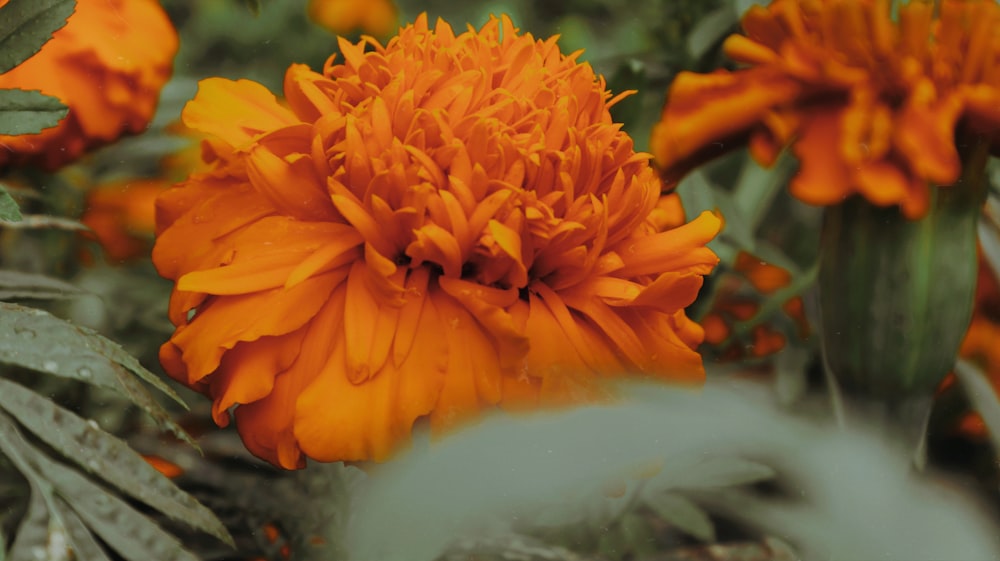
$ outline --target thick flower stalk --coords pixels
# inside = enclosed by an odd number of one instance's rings
[[[790,186],[791,194],[810,204],[835,205],[856,193],[877,206],[898,206],[908,219],[923,216],[929,208],[931,185],[951,185],[960,178],[969,137],[985,136],[995,155],[1000,152],[1000,7],[995,0],[911,1],[899,7],[898,22],[893,20],[889,0],[775,0],[767,7],[753,6],[741,20],[746,34],[731,36],[723,46],[727,56],[749,68],[705,74],[681,73],[671,87],[661,121],[654,130],[650,146],[667,182],[675,181],[693,167],[722,152],[747,143],[756,160],[768,166],[788,144],[801,165]]]
[[[543,41],[519,33],[506,17],[456,35],[444,21],[430,29],[424,15],[383,46],[369,37],[356,44],[340,40],[343,63],[330,59],[321,74],[295,64],[286,73],[283,105],[259,83],[209,78],[183,112],[186,125],[209,136],[202,151],[211,167],[163,194],[157,203],[158,238],[152,257],[162,275],[177,282],[169,310],[177,330],[161,350],[161,362],[171,375],[213,397],[215,421],[225,425],[234,404],[237,427],[250,451],[288,469],[303,466],[306,456],[322,461],[383,459],[408,440],[414,422],[425,417],[437,431],[489,407],[522,408],[589,399],[600,393],[595,380],[630,373],[677,382],[699,382],[705,374],[696,348],[703,331],[683,314],[718,259],[705,245],[717,232],[720,222],[710,213],[669,231],[656,174],[607,111],[615,100],[589,66],[559,52],[555,38]]]
[[[9,72],[0,75],[0,88],[35,90],[59,98],[69,109],[67,117],[56,126],[33,135],[9,136],[0,135],[0,169],[14,165],[33,165],[54,169],[75,160],[88,150],[111,142],[125,134],[135,134],[145,130],[155,111],[161,89],[171,75],[174,56],[178,48],[178,38],[173,26],[157,0],[78,0],[76,10],[67,22],[39,52]],[[0,8],[8,1],[0,0]]]

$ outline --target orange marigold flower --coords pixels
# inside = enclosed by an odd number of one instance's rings
[[[169,312],[178,330],[161,349],[161,362],[171,375],[213,397],[215,421],[226,424],[230,407],[249,450],[285,468],[302,467],[305,455],[322,461],[383,459],[408,439],[414,421],[425,416],[437,431],[490,406],[529,407],[542,403],[566,403],[593,396],[593,379],[632,371],[673,381],[699,382],[705,374],[696,348],[703,331],[683,314],[718,259],[705,245],[718,231],[719,220],[709,213],[673,230],[660,231],[650,218],[659,203],[661,185],[645,154],[634,153],[632,141],[611,118],[608,108],[614,101],[590,66],[560,52],[554,38],[543,41],[519,34],[507,17],[457,35],[441,20],[432,31],[424,15],[384,46],[369,37],[356,44],[340,39],[343,64],[330,59],[321,75],[301,65],[290,66],[284,83],[285,105],[255,82],[207,79],[182,114],[187,126],[211,135],[203,154],[214,166],[163,194],[158,202],[158,238],[152,257],[161,275],[177,281]]]
[[[750,68],[706,74],[681,73],[672,85],[661,122],[655,127],[650,145],[667,182],[676,181],[693,167],[722,152],[747,142],[754,157],[764,165],[772,163],[783,146],[790,144],[802,167],[790,186],[792,194],[809,204],[832,205],[858,193],[879,206],[899,205],[909,219],[924,215],[929,201],[928,182],[948,186],[960,178],[961,158],[956,145],[956,130],[988,137],[995,153],[1000,152],[1000,7],[995,0],[912,1],[899,8],[898,24],[892,19],[889,0],[775,0],[767,7],[753,6],[741,20],[746,34],[729,37],[724,46],[727,55]]]
[[[178,48],[177,33],[157,0],[78,0],[76,10],[67,22],[37,54],[9,72],[0,75],[0,88],[34,89],[58,98],[70,108],[67,117],[56,126],[34,135],[8,136],[0,135],[0,169],[10,165],[37,165],[53,169],[72,161],[87,150],[113,141],[126,133],[139,133],[146,128],[155,111],[160,90],[171,75],[173,58]],[[0,0],[1,9],[8,0]]]
[[[392,0],[310,0],[307,10],[310,18],[319,25],[338,35],[344,35],[357,31],[377,36],[387,36],[396,30],[399,24],[397,8]]]

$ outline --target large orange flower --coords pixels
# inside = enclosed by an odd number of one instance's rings
[[[892,19],[889,0],[776,0],[767,7],[755,6],[742,18],[746,35],[731,36],[723,46],[728,56],[751,67],[734,72],[720,71],[706,75],[682,72],[672,84],[662,119],[653,132],[652,151],[667,181],[674,181],[704,160],[748,141],[754,158],[768,165],[789,142],[802,167],[789,188],[802,201],[819,205],[836,204],[856,192],[878,206],[899,205],[907,218],[923,216],[929,201],[928,182],[948,186],[960,178],[962,139],[956,149],[956,131],[986,136],[996,154],[1000,149],[1000,10],[995,0],[943,0],[936,2],[914,0],[900,7],[897,23]]]
[[[57,126],[35,135],[0,136],[0,169],[10,165],[37,165],[53,169],[76,159],[86,150],[112,141],[127,133],[139,133],[145,129],[154,113],[161,88],[171,75],[173,58],[178,48],[178,39],[174,28],[157,0],[78,0],[76,10],[67,22],[37,54],[9,72],[0,75],[0,88],[15,88],[37,90],[60,99],[69,109],[67,117]],[[8,0],[0,0],[1,8]]]
[[[215,166],[168,191],[158,201],[158,238],[152,257],[162,275],[177,282],[169,313],[178,330],[161,349],[161,362],[171,375],[211,395],[217,422],[225,424],[233,404],[238,427],[250,451],[288,469],[304,465],[303,454],[322,461],[383,459],[408,439],[414,421],[425,416],[436,431],[495,404],[515,408],[576,401],[594,395],[593,378],[632,372],[674,381],[700,381],[705,374],[696,348],[703,331],[683,314],[718,258],[705,246],[720,226],[710,213],[674,230],[659,231],[666,211],[657,208],[661,186],[645,155],[634,153],[631,139],[611,119],[608,108],[614,101],[589,66],[559,52],[555,38],[543,41],[519,33],[506,17],[458,35],[442,20],[431,30],[424,15],[384,46],[369,37],[356,44],[340,40],[343,64],[330,59],[321,75],[297,64],[289,68],[284,85],[287,107],[255,82],[207,79],[182,115],[187,125],[212,136],[203,153]]]

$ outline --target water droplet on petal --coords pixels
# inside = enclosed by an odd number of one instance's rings
[[[77,371],[78,376],[82,379],[89,379],[92,377],[93,373],[89,368],[85,367],[80,367]]]
[[[43,362],[42,366],[44,370],[53,373],[57,373],[59,368],[58,363],[52,360],[48,360]]]
[[[21,336],[29,339],[33,339],[37,335],[35,331],[29,328],[21,326],[14,326],[14,333]]]

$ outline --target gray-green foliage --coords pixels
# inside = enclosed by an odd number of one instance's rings
[[[624,391],[626,398],[617,403],[552,414],[492,418],[397,461],[369,479],[370,487],[355,500],[356,517],[348,537],[353,561],[429,560],[440,554],[455,537],[509,529],[559,504],[566,513],[607,512],[610,499],[600,493],[601,483],[627,475],[652,458],[664,461],[661,471],[637,487],[640,500],[653,501],[696,534],[712,535],[697,509],[706,507],[789,540],[808,559],[1000,559],[1000,547],[987,519],[965,498],[935,481],[908,477],[908,459],[867,434],[821,428],[775,410],[771,398],[753,387],[730,388],[711,385],[702,392],[645,387]],[[777,501],[746,491],[739,484],[771,475],[771,471],[746,457],[765,460],[793,491],[789,500]],[[669,498],[664,508],[663,493],[688,499]],[[712,458],[717,467],[706,468],[706,458]]]
[[[230,536],[214,514],[150,466],[124,442],[101,429],[93,420],[87,420],[22,385],[0,377],[0,455],[7,457],[30,485],[31,496],[26,517],[22,520],[10,546],[9,557],[15,561],[43,558],[63,559],[70,548],[80,561],[109,559],[92,534],[128,560],[162,559],[196,560],[179,541],[122,498],[127,496],[176,520],[232,543]],[[162,426],[182,438],[188,438],[140,381],[145,380],[179,402],[178,396],[111,340],[36,309],[0,301],[0,364],[63,378],[110,390],[127,398],[151,415]]]
[[[75,10],[76,0],[10,0],[0,11],[0,73],[8,72],[40,50],[56,31],[65,25],[67,19]],[[32,134],[56,125],[66,114],[67,110],[58,99],[33,91],[7,89],[0,91],[0,134],[9,135]]]

